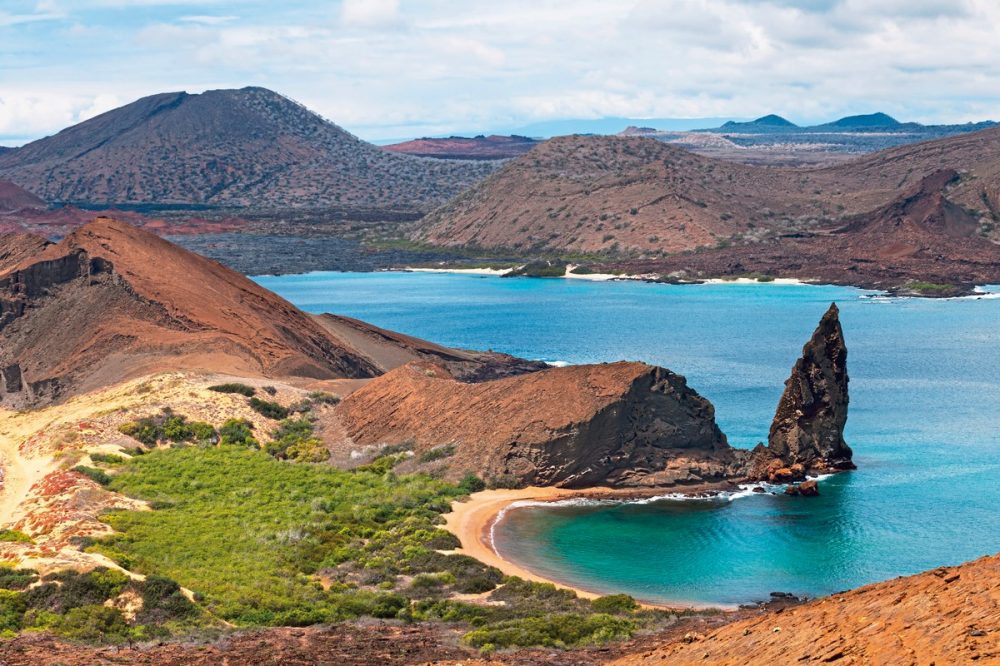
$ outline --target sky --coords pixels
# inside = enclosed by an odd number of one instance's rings
[[[1000,3],[995,0],[191,0],[0,0],[0,145],[19,145],[151,93],[260,85],[282,93],[368,140],[510,129],[535,122],[569,118],[749,118],[775,112],[797,122],[822,122],[848,114],[884,111],[900,119],[936,123],[1000,119]]]

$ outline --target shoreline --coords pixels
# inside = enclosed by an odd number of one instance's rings
[[[502,489],[481,491],[471,495],[464,501],[452,501],[451,512],[442,515],[445,520],[444,528],[459,539],[461,547],[451,552],[467,555],[483,563],[496,568],[506,575],[536,582],[552,584],[559,588],[572,591],[582,598],[592,600],[614,592],[599,593],[576,585],[538,574],[523,566],[500,555],[492,541],[492,529],[512,505],[520,501],[551,502],[578,498],[627,500],[668,494],[666,489],[628,490],[599,487],[584,489],[570,489],[550,487],[528,487],[521,489]],[[667,603],[656,603],[636,599],[642,607],[663,610],[719,609],[729,613],[738,609],[724,605],[698,604],[685,602]],[[706,486],[703,490],[716,489]],[[697,492],[696,488],[688,492]]]

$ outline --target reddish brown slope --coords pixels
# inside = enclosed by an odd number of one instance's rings
[[[356,447],[407,444],[419,454],[441,445],[455,444],[455,456],[448,458],[448,473],[456,477],[472,471],[484,478],[513,477],[528,484],[579,487],[602,485],[644,486],[705,483],[727,479],[737,456],[715,424],[713,406],[686,385],[684,378],[662,368],[639,363],[618,363],[554,368],[530,374],[476,384],[455,382],[442,367],[429,364],[411,364],[385,374],[348,396],[337,408],[337,416]]]
[[[963,176],[947,193],[948,199],[996,225],[1000,218],[1000,127],[929,142],[896,148],[824,169],[793,169],[750,166],[699,156],[649,138],[574,136],[549,140],[428,216],[414,237],[431,243],[556,251],[615,252],[649,256],[729,243],[752,243],[785,235],[834,228],[846,218],[876,210],[917,186],[925,176],[950,168]]]
[[[677,665],[740,666],[790,664],[828,664],[859,666],[909,664],[1000,664],[1000,556],[991,556],[951,568],[947,567],[905,578],[900,578],[841,593],[798,607],[727,625],[703,638],[668,644],[658,649],[616,660],[615,666]]]
[[[925,295],[946,296],[969,292],[973,285],[1000,283],[1000,246],[981,236],[979,218],[951,201],[951,193],[966,184],[954,171],[943,170],[931,174],[904,191],[898,199],[869,213],[849,218],[840,226],[826,231],[669,257],[647,262],[632,262],[627,266],[633,271],[683,275],[692,278],[759,273],[779,277],[810,278],[826,282],[907,291],[909,284],[919,282],[951,286],[925,292]]]
[[[4,343],[0,351],[0,395],[6,403],[32,403],[56,398],[72,390],[83,390],[154,370],[195,368],[253,375],[325,378],[373,376],[379,372],[369,361],[352,353],[297,308],[241,275],[122,222],[101,217],[55,244],[50,244],[0,273],[0,330]],[[14,237],[11,246],[24,245],[23,237]]]

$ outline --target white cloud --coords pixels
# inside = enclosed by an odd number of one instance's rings
[[[178,21],[185,23],[192,23],[206,25],[220,25],[237,20],[237,16],[228,15],[224,16],[212,15],[187,15],[179,17]]]
[[[341,20],[348,27],[375,28],[395,27],[401,25],[402,19],[399,10],[399,0],[342,0],[341,11]]]
[[[0,111],[0,135],[54,131],[75,116],[84,116],[102,91],[126,100],[166,90],[264,85],[296,99],[346,127],[363,128],[367,137],[398,136],[407,127],[436,132],[484,130],[562,117],[659,117],[752,116],[775,112],[799,121],[825,120],[847,113],[883,110],[905,119],[945,122],[1000,118],[1000,66],[995,26],[1000,25],[1000,4],[992,0],[688,0],[504,0],[422,0],[401,5],[397,0],[345,0],[332,12],[327,1],[291,0],[281,3],[221,0],[214,4],[169,8],[167,0],[139,0],[146,5],[161,5],[153,12],[130,12],[123,0],[81,0],[80,4],[120,5],[114,15],[132,19],[126,27],[109,22],[107,11],[89,15],[73,3],[73,26],[52,22],[52,44],[65,43],[65,49],[41,50],[29,42],[9,46],[11,54],[39,52],[4,72],[3,100],[10,102],[15,95],[48,100],[49,107],[19,105],[20,111]],[[106,49],[92,49],[100,29],[108,40]]]

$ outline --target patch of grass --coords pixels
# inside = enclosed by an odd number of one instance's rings
[[[518,646],[537,646],[565,648],[604,644],[612,640],[628,638],[637,629],[636,621],[606,614],[561,614],[504,621],[469,632],[462,638],[467,644],[489,651]]]
[[[953,285],[920,281],[911,281],[905,284],[905,289],[913,292],[931,295],[952,292],[955,288]]]
[[[254,388],[248,385],[234,382],[235,383],[225,383],[208,387],[208,390],[223,393],[239,394],[248,397],[254,396],[256,392]]]

